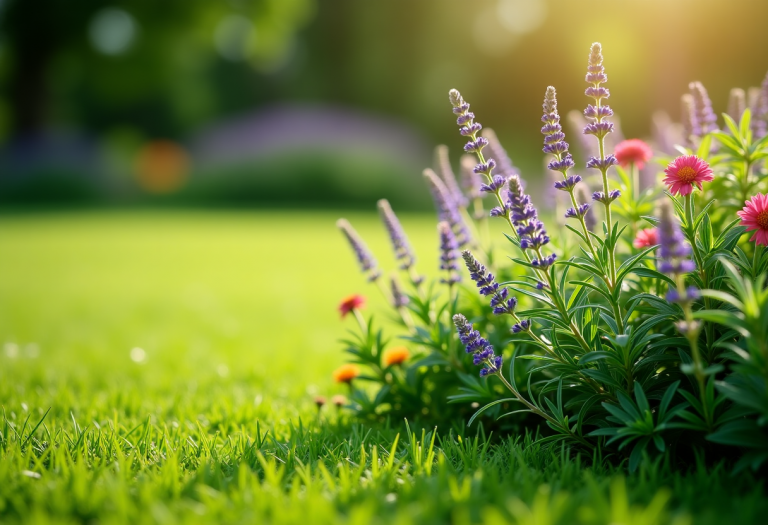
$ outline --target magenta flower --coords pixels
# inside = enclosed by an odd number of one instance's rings
[[[736,213],[741,219],[740,225],[745,226],[748,231],[756,231],[749,241],[755,241],[757,245],[768,246],[768,195],[758,193],[752,197],[750,201],[745,201],[745,206],[742,211]]]
[[[669,186],[669,191],[674,195],[688,195],[692,193],[694,184],[701,190],[702,188],[702,182],[708,182],[713,180],[713,173],[711,168],[705,161],[694,155],[687,155],[678,157],[672,161],[664,171],[666,176],[663,182]]]

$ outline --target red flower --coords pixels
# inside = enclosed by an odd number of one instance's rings
[[[694,155],[687,155],[678,157],[668,165],[664,171],[666,176],[663,182],[669,186],[670,192],[674,195],[688,195],[692,193],[694,184],[701,190],[703,182],[713,181],[713,173],[711,168],[705,161]]]
[[[745,206],[742,211],[736,213],[741,219],[740,225],[747,227],[747,231],[755,231],[755,234],[751,237],[750,241],[754,241],[757,245],[768,246],[768,195],[758,193],[752,197],[750,201],[745,201]]]
[[[366,301],[364,296],[356,294],[348,296],[342,300],[338,308],[341,313],[342,318],[352,311],[356,309],[360,309],[364,306]]]
[[[633,246],[638,249],[651,247],[659,244],[658,237],[658,233],[656,228],[649,228],[638,231],[636,237],[633,242]]]
[[[621,166],[626,168],[629,164],[635,164],[638,169],[642,169],[647,161],[652,158],[653,152],[650,146],[641,140],[637,139],[630,139],[621,142],[616,145],[614,155]]]

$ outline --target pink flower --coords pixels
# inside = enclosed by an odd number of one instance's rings
[[[341,314],[342,318],[352,311],[357,309],[361,309],[365,304],[365,297],[357,294],[355,294],[345,297],[339,305],[339,310]]]
[[[741,219],[740,225],[745,226],[748,231],[756,231],[750,240],[756,242],[757,245],[768,246],[768,195],[758,193],[752,197],[750,201],[745,201],[745,206],[742,211],[736,213]]]
[[[663,182],[669,186],[670,192],[674,195],[688,195],[692,193],[694,184],[701,190],[702,188],[702,182],[708,182],[713,180],[713,173],[711,168],[705,161],[694,155],[687,155],[678,157],[672,161],[664,171],[666,176]]]
[[[653,152],[650,146],[641,140],[637,139],[630,139],[621,142],[615,146],[614,155],[622,167],[626,167],[631,164],[635,164],[638,169],[642,169],[647,161],[653,156]]]
[[[638,249],[643,248],[651,247],[659,244],[658,239],[658,233],[656,228],[649,228],[638,231],[636,237],[633,242],[633,246]]]

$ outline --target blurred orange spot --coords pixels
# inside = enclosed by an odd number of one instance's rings
[[[187,153],[179,144],[168,140],[156,140],[146,144],[139,150],[136,160],[136,173],[139,184],[143,189],[151,193],[168,193],[178,190],[183,186],[187,179],[190,161]]]
[[[409,358],[410,354],[409,350],[405,347],[399,346],[385,350],[383,354],[383,361],[386,366],[398,365],[402,363]]]
[[[353,364],[344,364],[334,371],[333,374],[334,380],[339,383],[349,383],[358,376],[360,372],[358,367]]]

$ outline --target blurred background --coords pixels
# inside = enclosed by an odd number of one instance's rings
[[[485,127],[493,127],[535,192],[543,177],[539,115],[545,86],[558,87],[561,115],[586,106],[583,80],[590,42],[602,41],[614,108],[625,137],[649,137],[653,134],[652,115],[661,110],[678,120],[680,97],[691,80],[701,80],[708,89],[718,113],[725,111],[730,88],[758,86],[768,69],[768,2],[761,0],[389,0],[385,1],[329,0],[0,0],[0,205],[7,210],[56,206],[136,206],[372,208],[376,199],[387,196],[398,209],[429,209],[432,205],[419,173],[430,163],[432,146],[447,143],[456,162],[461,143],[447,100],[448,89],[459,88]],[[572,145],[580,140],[566,127]]]

